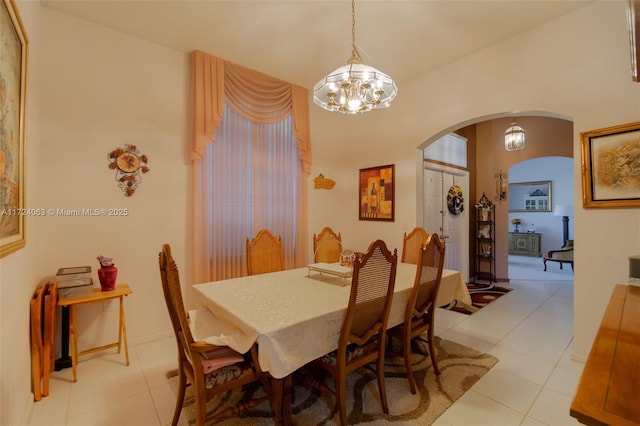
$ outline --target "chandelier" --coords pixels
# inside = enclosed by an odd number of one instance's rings
[[[505,132],[505,149],[508,151],[512,151],[524,149],[525,145],[525,133],[523,128],[519,126],[515,120],[514,120],[509,128]]]
[[[351,56],[346,65],[335,70],[316,83],[314,87],[314,102],[319,106],[329,111],[334,111],[347,114],[363,113],[375,109],[388,107],[397,94],[397,88],[393,80],[386,74],[370,66],[364,64],[356,47],[355,38],[355,0],[352,0],[352,51]]]

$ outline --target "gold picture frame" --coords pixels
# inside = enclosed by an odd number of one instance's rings
[[[588,131],[581,133],[581,161],[583,208],[619,208],[640,207],[640,177],[638,173],[640,166],[640,121],[626,124]]]
[[[359,220],[382,221],[394,221],[395,171],[395,165],[387,165],[368,168],[360,169],[359,174]]]
[[[0,106],[3,118],[0,122],[0,258],[26,246],[25,219],[30,213],[25,207],[25,162],[26,100],[28,41],[16,4],[13,0],[0,0],[0,47],[3,53],[0,63]]]

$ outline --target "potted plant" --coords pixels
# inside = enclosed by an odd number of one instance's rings
[[[521,219],[519,218],[513,218],[511,221],[511,222],[515,227],[514,232],[519,232],[519,228],[518,228],[521,223]]]

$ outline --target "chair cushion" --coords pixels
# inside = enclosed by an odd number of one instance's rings
[[[247,362],[244,362],[222,367],[211,372],[205,375],[205,387],[209,389],[241,377],[250,375],[254,373],[252,366]]]
[[[354,344],[348,345],[346,353],[347,357],[347,363],[351,362],[352,360],[357,358],[363,355],[364,351],[364,347]],[[327,354],[320,358],[321,362],[331,365],[335,366],[337,363],[337,350]]]
[[[215,370],[244,361],[243,355],[228,347],[221,347],[210,351],[206,352],[200,354],[204,373],[207,374]]]

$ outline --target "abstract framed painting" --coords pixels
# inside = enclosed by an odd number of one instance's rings
[[[395,174],[395,165],[386,165],[368,168],[360,169],[359,174],[359,220],[384,221],[394,221]]]
[[[0,49],[2,56],[0,63],[0,210],[0,258],[24,247],[26,243],[25,228],[25,218],[30,213],[25,207],[25,131],[28,40],[14,0],[0,0]]]
[[[583,208],[619,208],[640,207],[640,122],[629,123],[585,132],[581,132],[581,155]]]

